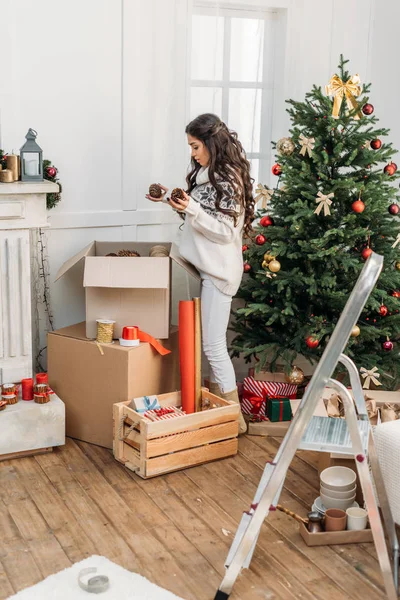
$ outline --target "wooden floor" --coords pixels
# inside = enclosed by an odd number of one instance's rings
[[[4,599],[15,592],[38,582],[49,575],[93,554],[102,555],[130,570],[135,571],[186,600],[212,600],[224,573],[224,561],[242,513],[250,504],[266,461],[276,454],[279,440],[243,436],[240,440],[240,452],[236,457],[150,480],[144,481],[115,461],[108,450],[68,439],[66,446],[46,455],[0,462],[0,599]],[[231,597],[236,600],[267,599],[374,600],[383,599],[382,584],[373,544],[308,548],[299,536],[297,523],[285,514],[277,512],[264,524],[250,570],[245,570],[238,579]],[[282,504],[303,515],[317,495],[318,481],[314,454],[301,452],[293,461],[281,499]]]

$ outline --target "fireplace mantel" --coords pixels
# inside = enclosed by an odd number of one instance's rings
[[[31,254],[30,231],[48,226],[45,194],[59,192],[59,186],[52,182],[44,181],[36,183],[21,182],[7,183],[0,183],[0,351],[0,379],[2,383],[20,381],[23,377],[32,377],[32,328],[31,285]]]

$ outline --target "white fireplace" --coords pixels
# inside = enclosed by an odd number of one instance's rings
[[[58,184],[47,181],[35,183],[22,182],[0,183],[0,265],[1,269],[0,282],[0,383],[9,382],[18,382],[23,378],[32,376],[32,334],[31,273],[32,256],[31,231],[40,228],[48,227],[46,204],[46,193],[59,191]]]

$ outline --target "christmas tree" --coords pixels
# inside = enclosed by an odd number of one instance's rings
[[[384,267],[379,280],[352,334],[345,353],[355,361],[366,381],[366,371],[373,371],[374,381],[388,389],[398,389],[400,382],[400,232],[397,182],[399,175],[396,165],[391,160],[396,151],[387,140],[389,129],[378,128],[373,106],[369,100],[370,85],[361,85],[358,75],[351,76],[346,69],[346,62],[341,56],[338,74],[334,75],[324,91],[315,85],[302,102],[288,100],[291,123],[290,135],[274,144],[278,157],[272,171],[278,177],[276,187],[272,190],[263,185],[257,187],[257,199],[263,206],[258,212],[254,238],[243,249],[245,275],[238,296],[245,300],[244,307],[236,310],[233,328],[237,334],[232,344],[232,353],[249,361],[255,358],[259,367],[274,370],[278,361],[290,372],[299,353],[313,363],[319,360],[362,268],[372,251],[384,256]]]

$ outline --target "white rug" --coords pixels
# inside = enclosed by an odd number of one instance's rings
[[[183,600],[172,593],[157,586],[138,574],[128,571],[104,557],[94,555],[64,570],[50,576],[41,582],[8,598],[8,600],[96,600],[152,600]],[[103,575],[109,577],[109,588],[105,591],[97,594],[88,592],[80,588],[78,581],[79,572],[83,569],[89,567],[97,567],[97,573],[86,577],[87,579],[96,575]]]

